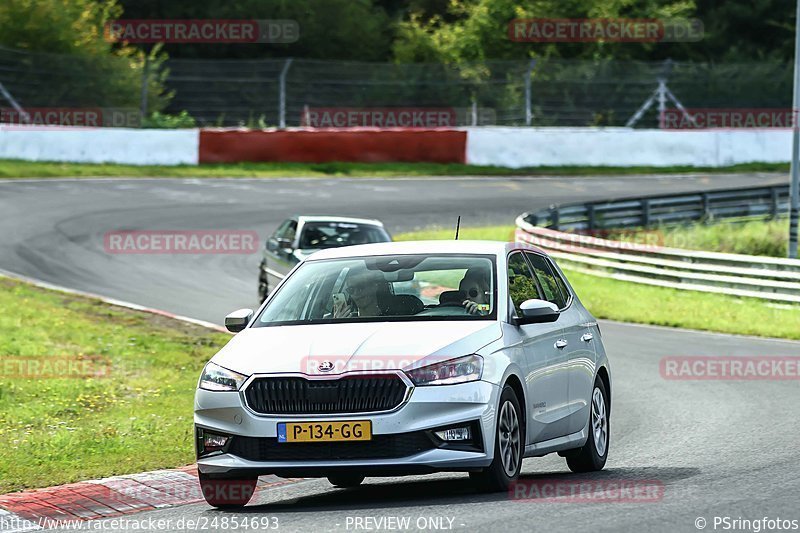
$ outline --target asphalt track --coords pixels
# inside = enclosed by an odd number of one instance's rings
[[[715,530],[714,517],[800,520],[800,422],[797,417],[800,393],[797,381],[671,381],[661,378],[658,361],[664,356],[697,355],[758,356],[800,356],[800,343],[796,343],[602,322],[604,341],[611,360],[614,383],[610,458],[605,471],[579,479],[624,482],[643,481],[663,485],[663,496],[648,502],[579,502],[572,499],[514,501],[508,494],[478,494],[462,473],[421,477],[369,479],[363,487],[350,490],[333,489],[325,480],[307,480],[262,492],[244,512],[226,514],[200,504],[136,514],[129,519],[165,519],[171,528],[229,530],[220,519],[276,517],[282,531],[375,531],[381,518],[409,518],[412,529],[429,517],[441,526],[477,531],[697,531],[696,519],[705,518],[707,530]],[[457,215],[463,215],[465,225],[508,224],[521,211],[560,202],[786,182],[785,176],[688,176],[684,177],[442,179],[406,180],[325,179],[303,180],[90,180],[0,181],[0,268],[61,285],[219,323],[227,310],[255,305],[255,277],[258,255],[115,255],[104,252],[103,235],[110,230],[256,229],[263,238],[286,216],[299,213],[323,213],[379,217],[395,232],[431,225],[452,226]],[[525,460],[524,481],[573,480],[559,456]],[[199,520],[194,528],[179,519]]]

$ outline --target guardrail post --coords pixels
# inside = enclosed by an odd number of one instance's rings
[[[780,198],[779,194],[779,190],[776,188],[771,188],[770,193],[771,191],[771,207],[770,214],[772,219],[778,218],[779,214]]]
[[[707,222],[712,218],[709,195],[706,193],[701,193],[702,203],[702,208],[703,212],[702,219]]]
[[[559,229],[559,212],[557,206],[552,205],[550,208],[550,217],[551,223],[550,228],[557,230]]]
[[[641,202],[641,227],[648,227],[650,223],[650,201],[647,199],[643,199]]]
[[[587,214],[587,222],[588,230],[593,230],[595,227],[595,206],[592,204],[586,204]]]

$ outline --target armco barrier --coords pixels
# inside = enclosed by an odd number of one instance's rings
[[[646,227],[704,220],[762,218],[766,216],[776,217],[788,212],[789,200],[789,185],[742,188],[693,193],[684,193],[600,201],[554,206],[524,214],[525,220],[535,225],[545,226],[552,229],[594,229]]]
[[[583,230],[591,230],[588,217],[596,216],[594,210],[586,204],[554,207],[542,212],[520,215],[516,221],[516,240],[537,246],[547,251],[563,265],[575,270],[594,275],[633,282],[681,289],[750,297],[790,303],[800,303],[800,260],[688,250],[603,239],[584,234],[559,231],[550,226]],[[654,197],[605,203],[622,211],[667,198],[675,199],[678,195],[661,198]],[[719,214],[719,218],[742,216],[741,209],[731,209],[737,194],[732,191],[721,191],[718,195],[725,200],[725,209]],[[603,229],[635,226],[636,216],[616,216],[603,219]],[[763,196],[762,188],[738,190],[738,197],[743,207]],[[673,212],[670,221],[699,219],[696,209],[684,209]],[[780,191],[769,193],[774,206],[779,206]],[[563,225],[560,213],[570,213],[573,218]],[[755,208],[752,216],[764,216],[764,210]],[[696,200],[708,208],[708,198]]]
[[[200,132],[200,163],[249,162],[299,162],[318,163],[338,161],[349,162],[410,162],[465,163],[467,132],[447,129],[398,129],[349,128],[343,129],[234,130],[226,129],[205,129]]]

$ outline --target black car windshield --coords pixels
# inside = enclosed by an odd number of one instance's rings
[[[302,265],[277,289],[256,321],[255,327],[309,323],[431,320],[476,320],[496,318],[496,281],[494,257],[485,255],[401,255],[362,257],[309,261]]]
[[[391,241],[390,236],[382,227],[370,224],[330,221],[332,222],[306,222],[303,227],[298,248],[305,249],[313,249],[330,248],[360,244],[364,244]]]

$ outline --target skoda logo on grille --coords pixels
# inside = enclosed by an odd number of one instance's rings
[[[334,369],[334,364],[330,361],[322,361],[318,366],[318,370],[321,372],[328,372]]]

